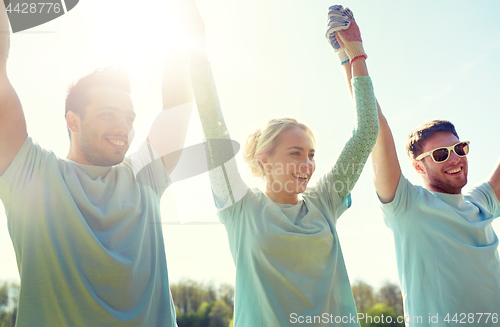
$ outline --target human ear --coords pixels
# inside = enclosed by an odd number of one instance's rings
[[[269,161],[267,157],[263,157],[257,160],[261,161],[260,162],[263,168],[265,176],[266,175],[270,175],[272,170],[272,165]]]
[[[68,129],[73,133],[75,134],[79,134],[80,132],[80,130],[81,120],[79,115],[72,111],[68,111],[66,115],[66,120]]]
[[[422,162],[418,160],[412,160],[412,165],[418,174],[426,174],[425,168]]]

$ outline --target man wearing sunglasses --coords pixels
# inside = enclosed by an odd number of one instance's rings
[[[444,120],[429,121],[416,128],[407,139],[406,149],[414,168],[423,181],[423,187],[413,185],[402,175],[392,135],[386,120],[379,108],[380,131],[372,155],[375,188],[381,203],[386,224],[394,232],[399,277],[404,300],[405,314],[412,320],[407,326],[425,325],[448,326],[464,322],[476,326],[498,326],[500,311],[500,263],[498,253],[498,239],[491,225],[492,221],[500,215],[500,170],[497,166],[488,181],[462,195],[462,189],[467,182],[469,142],[460,141],[452,123]]]

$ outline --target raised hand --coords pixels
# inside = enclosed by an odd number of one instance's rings
[[[358,58],[362,57],[367,58],[367,56],[363,48],[362,41],[359,28],[355,20],[352,11],[348,8],[343,9],[343,13],[351,23],[347,29],[335,31],[335,36],[340,46],[345,52],[350,59],[351,63]]]
[[[336,32],[348,29],[351,23],[350,19],[344,12],[344,8],[340,5],[334,5],[329,8],[326,32],[325,36],[331,45],[334,51],[338,55],[341,65],[349,61],[349,58],[340,44],[336,36]]]

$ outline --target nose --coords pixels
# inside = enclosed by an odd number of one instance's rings
[[[448,159],[449,162],[452,163],[456,163],[460,161],[461,157],[457,156],[457,154],[453,151],[451,151],[450,156]]]
[[[118,134],[128,135],[128,133],[132,130],[133,126],[132,125],[129,121],[127,117],[121,117],[117,122],[115,128]]]
[[[312,161],[308,156],[307,158],[303,163],[307,169],[308,172],[312,172],[312,171],[314,168],[314,161]]]

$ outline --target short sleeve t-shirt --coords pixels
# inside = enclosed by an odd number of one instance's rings
[[[131,159],[127,157],[120,165],[105,167],[84,165],[56,157],[53,153],[43,149],[28,137],[12,163],[0,179],[0,197],[5,207],[10,235],[15,249],[21,284],[17,326],[176,326],[174,308],[169,289],[166,263],[160,216],[160,197],[169,184],[166,171],[159,160],[147,166],[136,176],[133,172]]]
[[[301,324],[309,326],[358,326],[356,310],[336,228],[337,219],[351,204],[350,194],[343,204],[334,188],[333,174],[329,173],[321,179],[317,185],[302,194],[302,199],[295,205],[275,203],[258,189],[252,189],[238,202],[230,207],[219,212],[219,217],[226,227],[231,251],[236,267],[235,326],[245,327],[266,326],[293,326]]]
[[[494,219],[500,215],[500,206],[495,193],[488,183],[481,184],[466,194],[448,194],[429,191],[422,187],[413,185],[401,174],[394,200],[390,203],[381,205],[387,226],[391,228],[394,234],[399,277],[401,283],[406,315],[413,317],[422,317],[424,324],[429,322],[429,317],[438,317],[432,321],[432,326],[447,326],[457,323],[452,320],[456,313],[459,323],[461,318],[460,314],[493,313],[500,315],[500,262],[498,254],[498,239],[491,225]],[[499,326],[490,319],[487,324],[484,316],[479,322],[479,316],[475,315],[474,326]],[[419,326],[417,322],[407,326]]]

